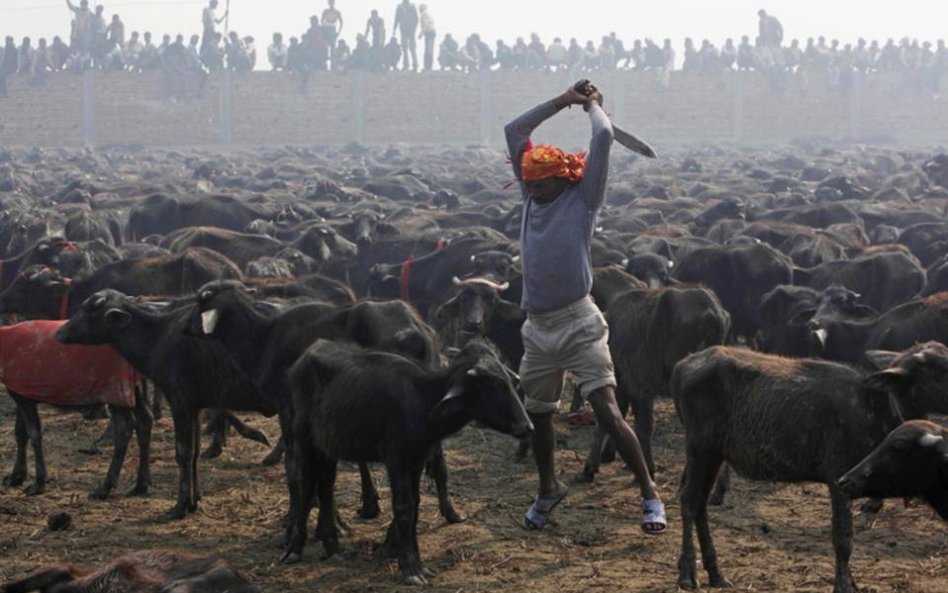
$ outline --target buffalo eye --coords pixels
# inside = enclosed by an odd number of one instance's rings
[[[213,291],[209,289],[206,289],[200,293],[199,297],[202,301],[206,301],[210,300],[213,296]]]

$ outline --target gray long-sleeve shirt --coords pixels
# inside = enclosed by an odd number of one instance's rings
[[[596,224],[597,214],[604,202],[610,149],[613,137],[611,124],[601,107],[594,105],[589,110],[592,127],[592,135],[584,177],[578,183],[569,185],[559,197],[546,204],[537,204],[529,197],[522,180],[520,184],[524,201],[520,237],[523,274],[522,308],[529,313],[540,313],[552,311],[588,296],[592,286],[591,241]],[[522,154],[531,134],[542,122],[556,114],[560,110],[550,101],[534,108],[515,119],[504,128],[515,176],[521,180],[520,167]]]

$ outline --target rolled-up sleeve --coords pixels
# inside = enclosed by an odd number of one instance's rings
[[[609,155],[614,137],[612,125],[602,108],[595,103],[589,110],[589,114],[592,127],[592,137],[588,154],[586,168],[582,182],[582,192],[591,209],[598,209],[604,202],[609,163]]]

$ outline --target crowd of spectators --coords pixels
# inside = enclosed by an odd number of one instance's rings
[[[536,32],[511,44],[498,39],[493,47],[474,33],[462,43],[447,32],[438,43],[434,19],[425,4],[416,5],[410,0],[398,1],[390,32],[378,10],[372,10],[363,30],[358,30],[352,47],[341,36],[344,20],[335,0],[329,0],[321,15],[313,15],[305,32],[287,39],[275,32],[266,53],[270,69],[298,74],[304,86],[312,72],[355,70],[439,70],[472,72],[480,70],[574,71],[630,69],[656,72],[666,86],[673,70],[716,77],[729,70],[770,72],[775,81],[785,80],[788,73],[823,72],[830,86],[848,87],[855,72],[894,71],[909,73],[920,85],[937,92],[941,78],[948,70],[948,51],[944,41],[888,40],[883,44],[859,39],[855,45],[818,37],[801,44],[796,38],[785,44],[783,28],[776,18],[760,9],[757,37],[725,40],[719,48],[705,38],[698,44],[686,37],[680,61],[669,38],[660,45],[649,38],[635,40],[628,47],[614,32],[602,37],[599,43],[556,37],[547,45]],[[50,44],[43,38],[34,45],[28,36],[18,46],[10,36],[0,51],[0,94],[5,93],[5,78],[17,73],[41,85],[49,72],[89,70],[164,71],[168,87],[178,86],[192,72],[201,90],[209,73],[224,70],[248,71],[258,67],[255,38],[218,30],[228,14],[218,15],[218,0],[209,0],[201,15],[202,34],[189,37],[165,35],[156,44],[151,33],[134,31],[126,38],[126,28],[118,13],[107,19],[102,4],[90,9],[88,0],[65,1],[73,16],[68,44],[57,35]],[[423,41],[421,63],[415,44]]]

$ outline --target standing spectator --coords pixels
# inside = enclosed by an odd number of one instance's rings
[[[324,35],[324,30],[319,21],[319,17],[314,15],[310,19],[310,27],[305,34],[307,42],[307,52],[311,70],[324,71],[327,69],[327,62],[329,59],[330,48]]]
[[[566,67],[567,59],[567,50],[560,37],[556,37],[547,49],[547,62],[554,71],[559,71]]]
[[[434,48],[436,36],[436,30],[434,21],[427,9],[427,4],[419,4],[420,29],[419,38],[424,38],[424,70],[429,72],[433,70],[434,56]]]
[[[32,46],[30,37],[23,37],[17,58],[17,73],[22,76],[32,75],[33,62],[35,57],[35,51]]]
[[[272,71],[285,71],[287,68],[288,48],[283,41],[283,35],[278,32],[273,34],[272,43],[268,48],[267,52],[268,58]]]
[[[370,66],[374,69],[381,69],[384,59],[384,51],[386,35],[384,20],[379,14],[377,9],[373,9],[367,22],[364,36],[371,41]]]
[[[771,15],[768,15],[764,9],[758,10],[759,22],[759,36],[763,45],[767,47],[778,47],[782,44],[783,34],[783,27],[777,18]]]
[[[215,12],[219,4],[218,0],[209,0],[208,6],[203,9],[202,14],[202,30],[201,47],[200,51],[202,59],[207,66],[209,57],[206,54],[211,44],[215,43],[216,37],[216,26],[224,21],[227,17],[227,13],[218,18]]]
[[[107,38],[111,47],[116,45],[124,49],[125,43],[125,27],[118,14],[114,14],[110,23],[107,29]]]
[[[73,49],[78,52],[84,54],[90,54],[92,50],[92,23],[93,15],[88,6],[88,0],[81,0],[78,7],[72,4],[71,0],[66,0],[67,7],[74,13],[73,26],[72,30],[74,33],[73,42],[74,44]]]
[[[411,67],[412,71],[417,71],[417,58],[415,38],[417,29],[419,22],[419,15],[416,7],[408,0],[404,0],[397,7],[393,27],[399,31],[401,38],[401,49],[403,53],[403,71],[409,70],[409,56],[411,60]]]
[[[18,66],[18,52],[13,37],[7,36],[5,40],[5,44],[0,54],[0,96],[6,96],[7,92],[6,79],[11,75],[16,73]]]
[[[97,5],[91,22],[92,32],[92,49],[95,68],[103,69],[105,65],[105,56],[108,52],[108,25],[105,19],[103,5]]]
[[[343,20],[341,12],[335,8],[335,0],[328,0],[328,7],[322,12],[321,21],[323,29],[323,38],[330,50],[330,64],[332,69],[336,70],[336,57],[335,53],[337,44],[337,40],[341,32],[343,25]]]

